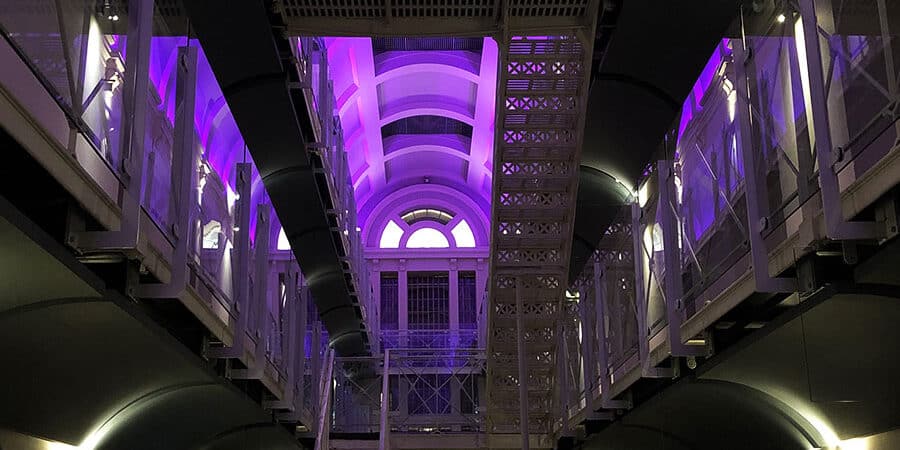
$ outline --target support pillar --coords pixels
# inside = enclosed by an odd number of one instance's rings
[[[397,304],[398,312],[398,327],[399,339],[397,344],[400,348],[404,348],[408,346],[409,319],[408,314],[408,273],[406,269],[406,260],[400,260],[398,267],[398,300]]]

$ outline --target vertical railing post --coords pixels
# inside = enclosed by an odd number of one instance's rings
[[[582,325],[581,345],[582,363],[582,370],[584,374],[585,382],[585,397],[588,402],[592,401],[592,396],[597,384],[598,376],[596,371],[595,354],[595,330],[597,326],[591,313],[592,308],[588,307],[596,300],[587,296],[588,290],[582,289],[579,295],[581,304],[579,308],[579,319]],[[593,283],[595,291],[598,287],[595,282]],[[595,304],[593,310],[597,310]],[[596,261],[593,266],[596,268]]]
[[[389,418],[390,393],[389,388],[390,368],[390,349],[385,349],[384,354],[384,359],[382,373],[382,385],[379,437],[379,450],[390,450],[390,445],[389,435],[390,431]]]
[[[736,110],[735,119],[738,123],[736,129],[745,176],[745,188],[750,246],[751,262],[757,292],[790,292],[794,290],[795,280],[787,278],[777,278],[770,276],[768,252],[762,233],[765,223],[762,212],[768,186],[758,178],[755,156],[763,154],[754,147],[752,136],[752,115],[749,86],[746,70],[746,55],[743,42],[734,42],[732,46],[735,70]]]
[[[527,353],[525,339],[524,287],[521,276],[516,276],[516,317],[517,339],[518,376],[519,388],[520,427],[521,437],[521,448],[524,450],[529,450],[529,425],[528,402],[528,372],[526,355]]]
[[[569,429],[569,416],[568,412],[570,396],[569,377],[568,345],[566,337],[567,332],[565,323],[569,320],[567,310],[564,302],[562,309],[558,313],[564,317],[557,321],[557,328],[555,332],[557,337],[557,341],[556,358],[557,362],[556,375],[556,386],[559,392],[558,398],[559,416],[561,419],[561,427],[559,431],[559,436],[564,436],[568,435]],[[566,303],[570,300],[566,298]]]
[[[268,204],[259,203],[257,207],[257,221],[255,239],[253,278],[253,292],[249,293],[247,313],[252,309],[254,313],[255,323],[248,324],[247,331],[256,337],[256,346],[254,350],[254,364],[248,369],[234,372],[233,378],[262,379],[268,359],[267,354],[270,333],[270,326],[268,300],[269,240],[270,232],[269,225],[271,212]],[[249,201],[241,205],[248,205]],[[245,198],[241,193],[241,199]]]
[[[198,160],[194,142],[194,124],[196,77],[197,48],[187,45],[178,48],[176,84],[176,104],[172,169],[173,203],[169,209],[169,222],[173,225],[172,233],[176,240],[171,265],[171,277],[168,283],[139,285],[137,292],[139,297],[148,298],[170,298],[179,296],[186,288],[189,269],[188,264],[190,254],[197,249],[194,247],[196,234],[195,225],[197,211],[196,190],[198,167]]]
[[[305,380],[307,360],[305,351],[306,347],[306,340],[308,317],[307,309],[308,309],[309,294],[308,290],[305,286],[301,286],[297,314],[298,314],[297,337],[296,343],[298,355],[295,365],[295,370],[297,374],[297,381],[299,390],[296,403],[297,411],[302,410],[305,398]],[[295,262],[291,261],[291,267],[294,267]]]
[[[121,220],[119,230],[113,231],[89,231],[74,233],[68,237],[71,244],[83,249],[98,250],[113,250],[130,249],[136,247],[140,230],[140,217],[141,211],[140,196],[142,184],[146,117],[148,109],[150,56],[154,9],[154,0],[129,0],[128,27],[126,45],[127,58],[124,79],[123,108],[121,146],[122,153],[120,171],[123,191],[121,197]],[[78,98],[73,103],[80,104],[82,99]]]
[[[659,207],[661,212],[661,225],[663,233],[663,237],[665,277],[665,304],[671,357],[699,356],[708,354],[705,346],[686,346],[681,338],[682,310],[681,298],[683,291],[681,274],[680,227],[674,204],[675,198],[675,175],[673,169],[673,162],[668,160],[660,160],[658,164]]]
[[[301,403],[296,401],[299,396],[297,385],[300,379],[302,384],[303,373],[298,370],[297,360],[305,358],[303,346],[297,344],[302,342],[300,335],[305,334],[305,327],[300,329],[301,321],[301,311],[302,301],[297,288],[297,274],[295,270],[293,260],[288,260],[286,266],[286,271],[285,275],[288,322],[288,328],[285,339],[288,345],[283,345],[287,354],[283,355],[284,367],[287,373],[287,392],[284,398],[290,410],[299,412]],[[298,390],[302,392],[302,388]]]
[[[233,263],[232,279],[233,295],[232,311],[237,318],[232,346],[210,349],[209,356],[217,358],[242,358],[245,346],[250,307],[250,292],[249,288],[250,268],[250,241],[249,237],[250,209],[251,163],[237,163],[235,179],[237,197],[234,204],[234,230],[235,240],[231,255]]]
[[[629,400],[616,400],[612,398],[610,382],[609,357],[609,348],[606,329],[606,319],[607,315],[606,306],[606,268],[601,261],[595,259],[593,277],[595,288],[596,325],[598,336],[598,349],[597,353],[599,368],[601,408],[608,409],[626,409],[632,407]]]
[[[311,377],[316,377],[321,376],[321,364],[322,364],[320,352],[322,332],[321,326],[321,322],[315,321],[312,332],[311,365]],[[319,401],[319,390],[310,388],[310,393],[313,397],[311,403],[316,409]],[[312,383],[320,382],[322,380],[311,380],[311,385],[316,386]]]
[[[812,113],[815,144],[816,161],[818,162],[823,212],[827,237],[836,240],[875,239],[879,233],[875,222],[851,222],[844,219],[837,173],[835,172],[832,140],[823,67],[823,58],[816,14],[816,0],[799,0],[799,6],[802,23],[802,32],[798,37],[802,39],[803,49],[806,53],[806,66],[800,68],[807,71],[809,83],[809,106]]]
[[[638,352],[641,376],[647,378],[666,378],[674,375],[671,368],[656,367],[650,362],[649,347],[649,326],[648,319],[649,297],[645,287],[644,256],[644,247],[642,233],[642,219],[643,211],[637,198],[631,207],[632,215],[632,231],[635,284],[634,302],[637,315],[638,339]]]

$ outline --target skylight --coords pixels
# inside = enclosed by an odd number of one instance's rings
[[[445,225],[453,219],[453,214],[437,209],[424,209],[420,208],[406,212],[401,217],[406,223],[411,225],[422,220],[432,220]]]

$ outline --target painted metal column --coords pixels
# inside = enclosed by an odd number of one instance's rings
[[[458,263],[455,258],[451,258],[449,262],[448,285],[449,283],[449,328],[451,331],[451,336],[457,333],[459,329],[459,278]]]
[[[837,175],[834,169],[834,148],[832,141],[826,94],[825,79],[822,66],[823,58],[818,30],[815,0],[799,0],[799,6],[803,30],[798,39],[802,39],[807,58],[807,66],[800,69],[808,71],[810,106],[812,112],[815,137],[815,151],[819,169],[819,177],[827,237],[836,240],[870,239],[879,236],[875,222],[849,222],[844,219]]]
[[[298,353],[298,360],[296,364],[297,381],[299,392],[295,407],[297,411],[302,410],[305,398],[305,378],[307,363],[306,353],[305,352],[306,346],[308,315],[309,289],[305,286],[300,286],[298,308],[299,306],[298,316],[296,353]],[[295,278],[299,278],[295,261],[291,261],[290,265]],[[294,283],[300,280],[292,281]]]
[[[767,195],[767,185],[758,178],[756,162],[754,156],[762,154],[754,148],[752,137],[751,106],[749,96],[749,84],[746,72],[746,54],[742,43],[736,41],[732,45],[736,80],[735,89],[737,94],[735,119],[738,123],[736,130],[745,176],[745,189],[747,205],[748,228],[752,268],[757,292],[790,292],[794,290],[795,280],[786,278],[775,278],[770,276],[768,269],[769,265],[768,250],[762,232],[766,226],[766,218],[761,214],[765,207],[763,202]]]
[[[373,344],[373,352],[377,352],[380,346],[376,344],[381,340],[381,327],[383,311],[381,309],[381,276],[379,260],[375,259],[365,261],[369,271],[369,282],[371,286],[372,292],[370,299],[370,307],[369,311],[376,311],[374,319],[370,313],[369,318],[369,328],[374,330],[375,334]]]
[[[487,309],[491,303],[487,297],[487,270],[486,263],[483,259],[479,258],[476,262],[475,280],[476,286],[476,325],[478,332],[478,348],[486,348],[487,344]]]
[[[516,318],[517,340],[518,375],[519,389],[520,428],[521,436],[521,448],[524,450],[529,450],[529,434],[528,427],[529,423],[528,406],[528,372],[526,354],[525,332],[524,287],[521,278],[516,276]]]
[[[315,321],[312,331],[311,366],[311,387],[310,392],[312,396],[312,406],[317,410],[319,402],[319,389],[316,388],[321,381],[321,371],[322,363],[320,354],[322,331],[321,322]]]
[[[385,349],[384,354],[382,373],[381,403],[379,437],[379,450],[390,450],[389,434],[390,430],[389,418],[390,404],[390,390],[389,385],[390,375],[390,349]]]
[[[408,273],[406,269],[406,260],[400,260],[398,267],[398,299],[397,303],[398,313],[398,330],[399,338],[397,345],[401,348],[407,347],[408,343],[407,335],[409,330],[408,319]]]
[[[595,303],[597,295],[590,299],[588,295],[588,290],[582,289],[579,293],[580,302],[579,309],[579,316],[581,324],[581,337],[582,369],[585,381],[584,384],[586,400],[590,401],[594,392],[597,388],[598,377],[595,359],[596,354],[595,347],[596,327],[595,318],[591,311],[596,311],[599,306]],[[596,273],[591,281],[595,290],[599,287],[595,284],[596,277]],[[595,270],[597,267],[596,260],[593,264]]]
[[[442,345],[447,345],[452,349],[458,348],[460,339],[459,330],[459,279],[458,262],[456,258],[451,258],[449,262],[448,285],[449,283],[449,303],[448,307],[449,319],[449,331],[448,340]],[[451,404],[458,412],[459,402],[459,393],[458,384],[454,378],[450,383],[451,387]]]
[[[562,310],[558,313],[564,316],[562,320],[558,320],[556,329],[557,343],[556,360],[557,358],[556,379],[556,385],[559,393],[557,398],[561,423],[561,427],[559,433],[562,437],[568,435],[569,429],[569,417],[568,412],[570,396],[569,379],[570,370],[568,350],[566,323],[568,320],[564,305]]]

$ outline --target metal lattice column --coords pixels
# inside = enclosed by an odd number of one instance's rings
[[[590,26],[550,36],[511,36],[501,43],[501,70],[498,97],[497,139],[495,143],[493,217],[488,353],[488,412],[490,431],[498,433],[522,432],[524,449],[528,446],[527,436],[553,433],[560,418],[554,407],[561,393],[556,392],[558,336],[566,285],[578,178],[578,172],[596,15],[588,13]],[[521,409],[520,395],[528,404]]]

